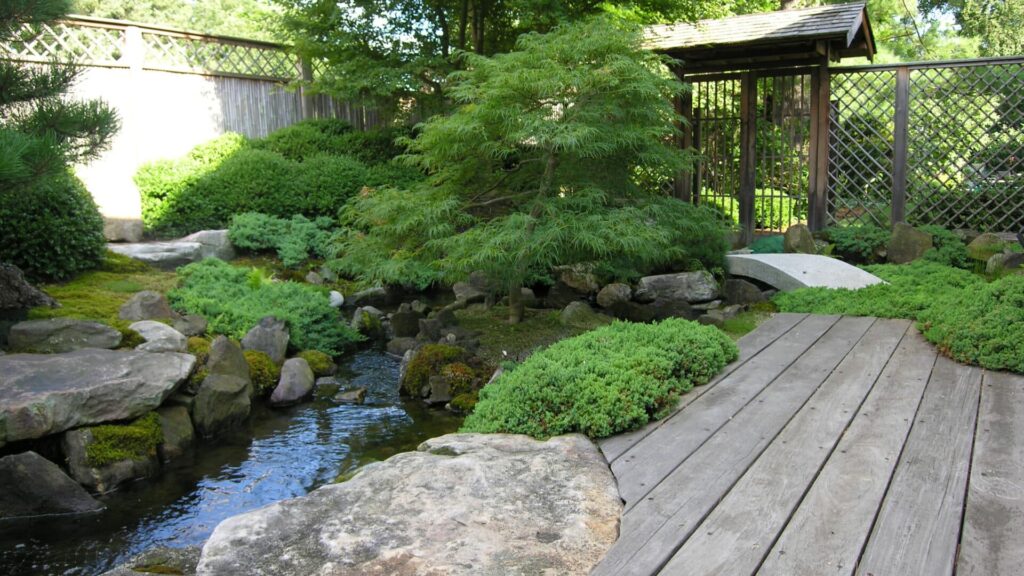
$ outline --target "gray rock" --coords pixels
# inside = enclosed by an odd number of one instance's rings
[[[732,304],[754,304],[766,301],[763,293],[758,286],[746,280],[738,278],[730,278],[726,280],[724,288],[724,294],[726,301]]]
[[[294,404],[300,401],[311,393],[314,387],[315,377],[306,360],[302,358],[292,358],[285,361],[282,367],[279,383],[273,392],[269,401],[272,406],[285,406]]]
[[[975,230],[962,228],[951,230],[958,238],[966,244],[968,244],[982,234]]]
[[[187,337],[201,336],[206,333],[208,326],[208,321],[203,316],[190,314],[173,320],[173,328]]]
[[[144,320],[130,324],[129,328],[139,333],[146,342],[136,347],[136,350],[151,352],[187,352],[187,340],[185,336],[173,328],[163,323],[151,320]]]
[[[25,280],[23,272],[15,265],[0,262],[0,310],[26,310],[31,308],[43,306],[48,307],[59,307],[58,303],[46,293],[30,284]]]
[[[201,260],[203,252],[203,245],[198,242],[169,241],[167,242],[114,243],[107,244],[107,248],[113,252],[135,259],[165,270],[172,270],[178,267]]]
[[[130,300],[121,306],[119,313],[119,319],[132,321],[166,319],[171,319],[178,316],[172,309],[166,297],[157,291],[146,290],[134,294]]]
[[[178,406],[186,408],[190,413],[195,399],[193,394],[188,394],[180,390],[168,396],[163,405],[165,407],[173,407]]]
[[[357,292],[347,299],[346,305],[351,307],[372,306],[386,306],[390,300],[390,296],[387,290],[382,287],[375,287]]]
[[[424,400],[429,405],[434,406],[448,404],[453,398],[450,383],[445,379],[438,375],[434,375],[429,378],[428,385],[428,390]]]
[[[552,308],[563,309],[571,303],[580,300],[580,294],[564,283],[558,280],[550,289],[544,299],[544,303],[547,308]]]
[[[525,309],[526,308],[537,308],[540,302],[533,289],[527,287],[523,287],[520,289],[521,295],[521,301]]]
[[[416,353],[416,349],[409,349],[403,356],[400,362],[399,371],[399,382],[404,379],[408,366],[414,357]]]
[[[715,326],[720,328],[724,326],[725,318],[721,310],[711,310],[697,318],[697,320],[700,324],[705,325]]]
[[[969,257],[980,262],[986,262],[993,256],[1002,252],[1007,243],[998,235],[990,233],[984,233],[973,239],[966,247]]]
[[[49,515],[94,513],[103,510],[104,506],[88,494],[85,489],[67,475],[55,464],[32,451],[0,457],[0,521],[15,518]]]
[[[575,328],[588,330],[612,323],[612,318],[596,312],[586,303],[581,301],[577,301],[569,304],[559,315],[559,320],[561,324]]]
[[[309,271],[305,277],[305,282],[315,285],[320,285],[324,284],[324,279],[315,271]]]
[[[634,293],[634,300],[643,303],[650,303],[656,300],[677,301],[692,303],[705,302],[716,299],[720,291],[712,273],[702,270],[698,271],[652,276],[648,276],[641,279]]]
[[[444,307],[439,310],[434,314],[433,319],[437,321],[442,328],[458,326],[459,322],[455,312],[463,308],[458,305],[463,303],[457,300],[457,302]]]
[[[204,576],[244,574],[286,576],[318,574],[407,574],[484,575],[526,574],[588,575],[617,537],[622,505],[613,476],[599,450],[582,435],[564,436],[541,442],[522,436],[495,434],[452,434],[427,441],[417,450],[365,467],[347,482],[325,486],[303,497],[280,502],[221,522],[204,546],[197,573]]]
[[[194,576],[201,552],[201,547],[194,546],[182,548],[170,548],[160,547],[149,549],[125,562],[100,576],[151,576],[155,574],[172,574],[184,576]]]
[[[598,305],[606,309],[612,309],[625,303],[630,301],[632,297],[632,290],[629,285],[621,283],[613,283],[605,286],[598,292],[596,300]]]
[[[630,301],[617,305],[613,308],[608,310],[614,317],[632,322],[650,322],[654,320],[661,307],[656,307],[650,304],[642,304]]]
[[[691,305],[684,300],[672,298],[658,298],[653,302],[645,305],[646,314],[650,314],[651,320],[662,320],[670,318],[696,319],[697,313]]]
[[[816,254],[817,248],[814,238],[809,228],[803,224],[797,224],[791,226],[785,231],[783,241],[783,253],[793,253]]]
[[[103,231],[105,239],[112,242],[139,242],[143,239],[144,225],[141,219],[134,219],[112,218],[104,217],[104,226]]]
[[[120,485],[128,481],[154,476],[159,471],[159,463],[155,454],[138,459],[127,459],[96,467],[90,464],[87,457],[87,449],[94,441],[92,428],[81,428],[65,432],[62,445],[70,475],[79,483],[94,492],[105,493],[114,490]]]
[[[332,289],[329,293],[329,305],[334,308],[339,308],[343,307],[345,303],[345,299],[344,295],[340,292]]]
[[[425,342],[435,342],[440,338],[443,327],[439,319],[434,318],[429,319],[420,319],[419,324],[420,330],[417,336],[417,340]]]
[[[338,281],[338,275],[331,268],[326,265],[324,265],[319,268],[318,273],[324,280],[326,282],[332,283]]]
[[[161,459],[166,462],[179,458],[183,455],[194,445],[195,435],[188,408],[177,405],[169,406],[165,405],[157,410],[163,434],[163,441],[160,448]]]
[[[332,401],[337,404],[363,404],[365,400],[367,389],[362,387],[339,392],[332,397]]]
[[[259,324],[251,329],[241,341],[242,350],[254,350],[266,353],[275,363],[279,364],[283,362],[285,358],[290,337],[288,328],[284,320],[279,320],[271,315],[260,320]]]
[[[1018,270],[1024,268],[1024,254],[1020,253],[998,253],[990,257],[986,264],[986,273],[995,276],[1003,274],[1010,271]]]
[[[451,286],[457,300],[466,304],[484,302],[487,296],[487,292],[468,282],[458,282]]]
[[[197,433],[204,437],[214,436],[241,424],[249,415],[251,408],[252,385],[248,365],[240,347],[223,336],[218,336],[211,345],[210,356],[207,365],[209,375],[203,380],[198,389],[191,410],[192,420]]]
[[[18,323],[12,326],[8,335],[8,346],[13,351],[22,351],[40,353],[60,353],[89,348],[113,349],[120,345],[122,336],[118,330],[103,323],[65,318],[54,318],[42,320],[31,320]]]
[[[396,338],[389,341],[386,348],[387,352],[395,356],[402,357],[406,351],[415,349],[419,346],[420,342],[414,338],[402,337],[404,338]]]
[[[385,328],[383,324],[384,316],[382,311],[373,306],[361,306],[355,310],[350,325],[352,329],[372,339],[380,339],[385,337]]]
[[[42,355],[14,354],[0,357],[0,440],[0,444],[56,434],[75,427],[136,418],[156,408],[187,379],[196,362],[192,355],[169,353],[159,354],[136,351],[114,351],[95,349],[86,349],[67,353]]]
[[[236,255],[235,249],[230,241],[228,230],[205,230],[191,234],[180,239],[179,242],[192,243],[198,243],[200,246],[199,255],[200,259],[211,258],[216,258],[227,261],[234,259]]]
[[[402,304],[398,310],[390,316],[390,320],[393,331],[396,338],[408,338],[415,337],[419,331],[419,320],[423,318],[422,314],[413,310],[410,304]]]
[[[418,313],[422,316],[427,316],[432,310],[431,306],[428,304],[419,300],[414,300],[410,305],[411,310]]]
[[[558,280],[581,295],[590,295],[596,293],[600,289],[600,285],[593,271],[593,266],[586,264],[575,264],[566,266],[556,266],[552,270]]]
[[[713,300],[713,301],[697,304],[692,305],[691,308],[694,312],[701,313],[711,310],[721,308],[722,304],[722,300]]]
[[[896,223],[893,228],[893,233],[887,248],[887,257],[890,263],[901,264],[908,263],[922,257],[925,252],[933,247],[932,236],[904,223]]]

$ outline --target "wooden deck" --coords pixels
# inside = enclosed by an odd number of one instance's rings
[[[938,354],[906,320],[779,314],[740,341],[741,356],[713,382],[686,394],[674,415],[636,432],[607,439],[601,446],[618,480],[625,507],[619,539],[592,574],[604,576],[645,575],[782,575],[940,576],[944,574],[998,576],[1024,572],[1024,377],[960,365]]]

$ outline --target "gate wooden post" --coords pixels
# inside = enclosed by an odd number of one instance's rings
[[[905,65],[897,69],[895,103],[893,151],[893,187],[891,213],[891,224],[905,221],[906,211],[906,203],[908,148],[909,84],[910,70]]]
[[[811,126],[809,159],[808,222],[809,229],[816,231],[823,229],[827,224],[827,204],[829,153],[831,99],[830,88],[831,80],[827,62],[811,71]]]
[[[741,86],[741,95],[740,174],[739,205],[741,233],[741,238],[744,245],[749,245],[753,240],[753,235],[755,224],[754,211],[755,193],[757,105],[757,77],[756,72],[747,72],[742,75]]]
[[[692,90],[687,89],[675,99],[676,113],[683,118],[679,125],[680,133],[677,144],[681,148],[685,150],[693,148],[693,103]],[[693,179],[694,165],[689,169],[678,172],[675,176],[673,186],[675,197],[688,202],[693,202]],[[685,76],[681,67],[676,67],[673,71],[681,82],[685,82]]]

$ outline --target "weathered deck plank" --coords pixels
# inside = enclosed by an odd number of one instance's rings
[[[627,512],[720,428],[729,421],[780,374],[786,370],[838,322],[838,316],[811,316],[789,331],[784,339],[777,340],[759,354],[731,374],[728,387],[716,386],[692,402],[668,421],[612,463],[612,471],[619,480],[620,495],[626,503]]]
[[[736,361],[731,363],[707,385],[695,388],[680,398],[680,402],[673,411],[673,415],[691,403],[767,347],[783,336],[808,316],[807,314],[780,313],[774,315],[763,323],[754,331],[742,337],[737,343],[740,353]],[[639,430],[610,437],[598,442],[607,462],[612,463],[623,454],[670,419],[672,415],[649,424]]]
[[[910,322],[903,320],[878,320],[807,403],[764,452],[664,568],[661,573],[702,575],[721,574],[740,576],[754,573],[852,419],[910,327]]]
[[[620,538],[592,574],[598,575],[646,575],[655,573],[666,563],[704,518],[861,339],[875,321],[871,318],[843,318],[837,322],[804,353],[773,380],[771,389],[747,403],[688,458],[624,515]],[[730,378],[728,389],[720,385],[689,407],[694,407],[717,392],[732,390],[739,379]],[[650,446],[662,427],[641,444]],[[672,445],[661,445],[662,458],[666,449]],[[773,358],[768,352],[774,345],[760,357]],[[707,409],[720,408],[712,403]]]
[[[920,402],[937,356],[936,350],[915,331],[910,331],[902,341],[863,405],[767,556],[757,573],[763,575],[796,576],[851,575],[870,531]]]
[[[941,576],[953,573],[967,483],[982,376],[980,369],[960,364],[941,356],[936,362],[908,438],[856,572],[860,576],[891,574]]]
[[[983,381],[971,473],[957,571],[958,576],[1008,576],[1020,574],[1024,566],[1024,376],[987,372]]]

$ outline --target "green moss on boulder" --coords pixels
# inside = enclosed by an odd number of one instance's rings
[[[247,350],[243,353],[249,366],[251,381],[255,395],[260,397],[268,395],[274,390],[280,380],[281,372],[281,368],[273,362],[268,354],[254,350]]]
[[[320,377],[329,376],[335,372],[337,368],[330,355],[316,350],[308,350],[297,353],[297,357],[305,359],[316,377]]]
[[[93,441],[86,449],[87,462],[94,467],[100,467],[124,460],[142,460],[156,455],[156,451],[163,438],[159,417],[155,412],[151,412],[128,424],[95,426],[91,428]]]

